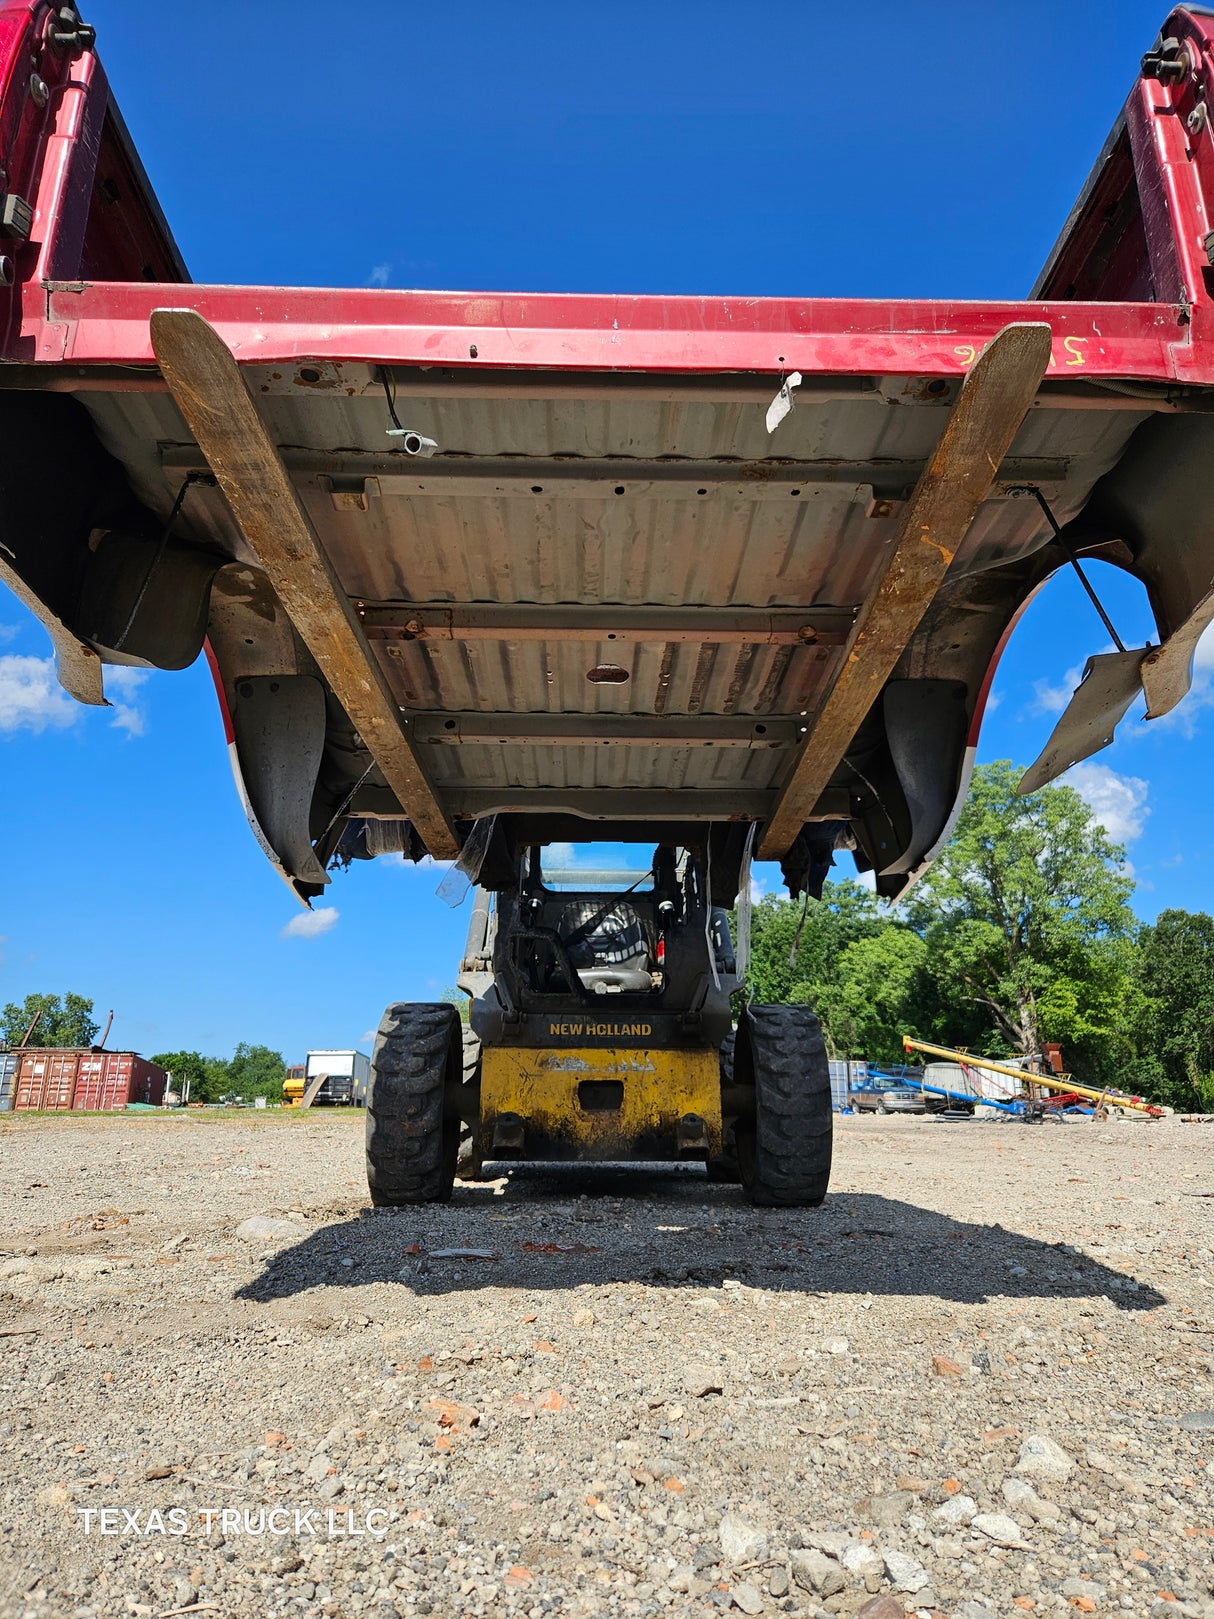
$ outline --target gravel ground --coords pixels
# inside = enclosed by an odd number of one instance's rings
[[[359,1116],[318,1113],[3,1120],[0,1141],[0,1613],[33,1619],[189,1611],[221,1615],[673,1615],[719,1613],[1009,1615],[1058,1611],[1214,1615],[1214,1414],[1208,1137],[1214,1123],[1021,1124],[863,1118],[838,1122],[833,1193],[819,1212],[758,1211],[693,1173],[553,1171],[458,1187],[449,1207],[375,1212],[366,1203]],[[454,1246],[490,1257],[443,1258]]]

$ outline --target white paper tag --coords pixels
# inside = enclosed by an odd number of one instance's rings
[[[792,412],[795,407],[792,390],[800,386],[802,381],[801,372],[793,372],[785,378],[779,391],[768,408],[766,414],[766,428],[769,434]]]

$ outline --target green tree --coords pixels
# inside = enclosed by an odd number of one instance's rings
[[[852,882],[827,882],[820,901],[808,900],[808,905],[775,895],[763,895],[752,909],[751,954],[747,975],[748,996],[762,1004],[785,1004],[811,1000],[813,988],[833,980],[842,951],[858,940],[879,933],[885,925],[874,893]],[[791,959],[795,940],[797,954]]]
[[[226,1065],[228,1092],[235,1093],[245,1100],[251,1100],[257,1096],[264,1096],[269,1101],[281,1101],[287,1065],[282,1055],[263,1045],[251,1045],[242,1042],[236,1048],[232,1058]]]
[[[1139,1054],[1134,1069],[1139,1087],[1154,1098],[1185,1110],[1214,1111],[1214,920],[1207,914],[1172,909],[1161,912],[1155,923],[1140,930],[1135,979],[1140,998],[1137,1021]]]
[[[4,1006],[0,1019],[0,1047],[19,1047],[36,1013],[42,1013],[29,1041],[33,1047],[85,1048],[91,1045],[100,1029],[92,1017],[94,1002],[69,991],[65,996],[42,994],[28,994],[21,1005],[10,1003]]]
[[[907,927],[887,923],[877,932],[854,941],[841,952],[833,977],[811,988],[809,998],[815,1002],[830,1046],[838,1056],[861,1056],[884,1065],[906,1061],[901,1035],[920,1033],[917,1007],[922,993],[927,947],[923,939]]]
[[[468,1024],[470,1019],[470,1001],[468,996],[464,991],[449,985],[444,988],[440,997],[440,1001],[454,1006],[463,1024]]]
[[[1014,791],[1021,772],[1007,760],[979,767],[952,840],[912,895],[905,914],[928,943],[927,966],[943,1011],[950,1005],[983,1014],[989,1033],[1035,1058],[1046,1040],[1058,1040],[1072,1048],[1076,1066],[1093,1077],[1110,1076],[1131,1053],[1125,1014],[1126,992],[1131,982],[1136,921],[1127,903],[1134,885],[1124,870],[1124,849],[1111,841],[1077,791],[1053,785],[1020,799]]]
[[[228,1092],[231,1088],[228,1082],[228,1065],[224,1059],[204,1056],[196,1051],[178,1051],[155,1054],[150,1060],[173,1074],[175,1086],[179,1089],[187,1079],[190,1085],[190,1101],[195,1102],[212,1102]]]

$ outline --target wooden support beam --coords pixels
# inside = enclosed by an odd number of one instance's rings
[[[786,853],[834,773],[937,592],[1031,405],[1050,361],[1051,329],[1044,323],[1015,323],[1001,329],[970,368],[940,441],[903,512],[895,542],[858,615],[834,681],[810,726],[794,767],[779,794],[761,841],[760,858],[775,859]]]
[[[165,381],[227,499],[237,523],[313,657],[432,856],[452,859],[458,852],[458,842],[402,728],[400,712],[384,682],[355,613],[335,575],[230,350],[209,322],[190,309],[157,309],[150,316],[152,344]]]

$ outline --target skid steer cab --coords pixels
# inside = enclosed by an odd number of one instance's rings
[[[733,1027],[731,996],[742,987],[719,880],[700,849],[658,846],[648,869],[626,871],[546,866],[541,846],[520,851],[508,886],[477,889],[458,985],[471,998],[468,1026],[450,1003],[396,1003],[386,1009],[375,1044],[367,1116],[368,1181],[374,1204],[401,1205],[449,1199],[456,1175],[475,1180],[489,1163],[703,1162],[711,1179],[740,1182],[752,1203],[816,1207],[826,1196],[831,1161],[832,1121],[828,1063],[818,1020],[808,1005],[748,1006]]]

